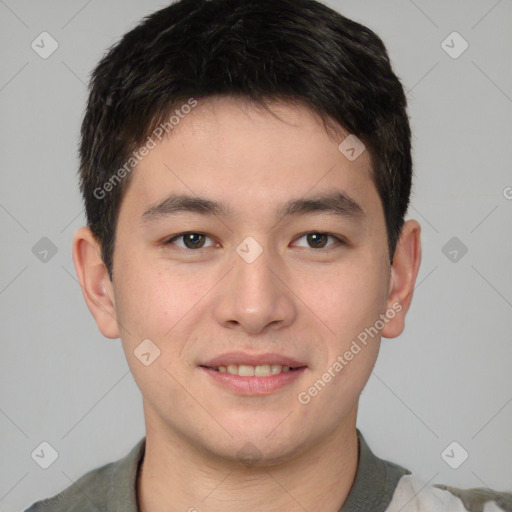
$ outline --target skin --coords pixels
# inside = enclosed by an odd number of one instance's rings
[[[350,162],[337,148],[346,135],[340,127],[328,134],[319,116],[306,107],[287,103],[272,103],[274,115],[246,101],[226,97],[204,100],[138,164],[120,208],[114,254],[114,275],[112,283],[101,259],[99,245],[88,228],[78,229],[73,240],[73,258],[85,300],[102,334],[110,339],[120,337],[127,360],[143,398],[146,427],[146,450],[138,485],[139,508],[143,512],[199,510],[338,511],[346,499],[356,473],[358,459],[356,425],[358,399],[376,362],[381,336],[392,338],[402,333],[421,259],[420,226],[415,220],[406,221],[391,265],[389,260],[384,212],[373,182],[368,151]],[[258,354],[274,351],[301,360],[308,368],[290,384],[266,396],[243,396],[219,386],[197,365],[233,349]],[[336,190],[347,194],[362,207],[363,215],[355,218],[320,212],[277,218],[276,209],[288,200]],[[141,214],[173,192],[207,197],[228,204],[234,212],[228,217],[185,212],[143,223]],[[364,330],[395,304],[401,308],[383,328],[306,406],[297,399],[299,393],[308,390]],[[160,356],[147,367],[133,354],[137,346],[148,337],[160,350]],[[261,255],[249,264],[235,250],[246,237],[253,237],[263,249]],[[205,234],[202,249],[187,248],[182,237],[165,246],[164,242],[185,231]],[[249,441],[259,460],[243,465],[238,454]],[[342,237],[344,244],[331,237],[320,238],[316,247],[306,235],[312,231]]]

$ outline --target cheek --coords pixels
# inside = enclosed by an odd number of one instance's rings
[[[179,284],[164,273],[156,271],[153,273],[142,270],[138,272],[119,273],[119,283],[123,283],[116,289],[116,312],[121,329],[122,346],[134,378],[145,397],[158,397],[164,400],[164,390],[174,389],[179,395],[179,387],[171,376],[175,374],[175,364],[179,359],[181,351],[188,338],[182,329],[187,329],[188,316],[193,298],[186,296]],[[148,358],[143,356],[149,352]]]
[[[303,278],[301,294],[330,329],[332,338],[337,339],[337,345],[343,347],[367,327],[373,326],[386,304],[388,280],[385,265],[380,265],[375,261],[368,264],[354,259],[354,263],[343,264],[323,273],[321,277],[317,274],[307,279]]]
[[[380,333],[376,333],[374,325],[386,307],[387,291],[386,263],[379,265],[377,261],[365,263],[364,258],[358,258],[352,263],[341,266],[327,278],[321,282],[316,295],[316,309],[332,331],[324,338],[326,359],[317,370],[324,382],[329,381],[327,392],[323,396],[323,400],[339,403],[351,403],[355,401],[368,380],[377,358],[380,344]]]
[[[147,273],[140,272],[120,276],[121,287],[116,295],[116,308],[119,321],[123,323],[130,337],[138,337],[162,339],[185,314],[190,307],[190,303],[194,301],[195,294],[187,295],[186,288],[180,284],[179,280],[172,279],[163,272]]]
[[[151,367],[169,370],[173,372],[180,371],[179,367],[198,327],[205,321],[204,308],[212,309],[205,297],[218,279],[213,272],[199,274],[197,270],[191,270],[179,265],[173,265],[162,260],[156,261],[154,265],[142,264],[142,257],[139,262],[132,256],[129,266],[123,266],[119,274],[119,286],[116,291],[116,310],[119,322],[122,326],[122,341],[127,358],[134,359],[134,352],[143,340],[150,339],[160,350],[159,355]],[[135,371],[140,371],[138,361],[134,360]],[[169,376],[165,375],[164,382]]]
[[[136,240],[131,241],[127,234],[120,231],[116,244],[114,271],[114,288],[116,296],[116,312],[119,320],[125,329],[125,334],[132,338],[160,338],[161,334],[170,328],[173,317],[179,314],[179,309],[182,301],[179,296],[181,288],[169,282],[169,273],[160,268],[159,261],[155,256],[150,254],[151,250],[140,247],[140,241]]]
[[[379,266],[375,261],[369,267],[359,262],[341,267],[321,280],[309,283],[309,289],[315,289],[315,310],[325,323],[329,325],[330,330],[323,340],[327,356],[316,369],[311,385],[319,386],[318,397],[315,407],[327,411],[322,413],[334,418],[347,413],[347,408],[354,404],[366,384],[377,359],[380,345],[380,333],[375,330],[375,325],[386,305],[387,291],[386,265]],[[337,408],[333,408],[327,404],[338,404]],[[307,287],[302,292],[306,293]]]

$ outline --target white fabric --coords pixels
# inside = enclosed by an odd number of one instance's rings
[[[407,475],[401,478],[396,488],[391,502],[385,512],[468,512],[461,500],[449,491],[440,489],[430,485],[425,486],[425,483],[413,475]],[[505,510],[497,506],[494,501],[487,501],[482,512],[506,512]]]

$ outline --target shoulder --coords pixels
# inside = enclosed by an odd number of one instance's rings
[[[38,501],[28,508],[25,512],[70,512],[86,510],[106,510],[106,493],[110,484],[116,463],[113,462],[92,470],[85,474],[75,482],[58,494],[52,497]]]
[[[145,437],[138,442],[124,458],[101,466],[88,472],[57,495],[37,502],[31,505],[25,512],[81,512],[88,510],[107,512],[122,510],[126,512],[136,511],[136,482],[139,465],[144,455],[145,447]]]
[[[512,512],[512,493],[506,492],[500,492],[485,488],[461,489],[454,487],[438,484],[430,485],[413,475],[405,475],[399,481],[395,489],[392,499],[386,512],[475,512]]]

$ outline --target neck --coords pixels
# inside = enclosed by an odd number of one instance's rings
[[[205,512],[223,510],[223,512],[265,510],[270,512],[286,510],[293,512],[315,511],[338,512],[345,501],[355,478],[358,461],[358,445],[354,411],[345,424],[299,455],[283,463],[245,467],[238,462],[217,457],[200,450],[186,439],[173,432],[162,434],[162,429],[155,429],[146,424],[146,441],[144,459],[141,465],[137,482],[137,492],[140,512],[176,511]]]

